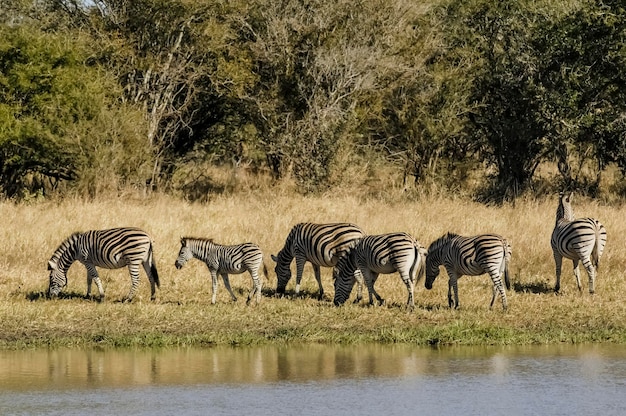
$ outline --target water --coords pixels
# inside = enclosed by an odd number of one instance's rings
[[[412,415],[435,414],[490,415],[626,415],[626,347],[605,345],[504,348],[455,348],[435,349],[380,345],[343,347],[314,345],[298,347],[178,349],[153,351],[117,350],[94,351],[66,350],[0,351],[0,414],[5,415],[242,415]]]

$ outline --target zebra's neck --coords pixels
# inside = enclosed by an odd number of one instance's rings
[[[556,217],[556,223],[557,225],[562,222],[564,221],[569,222],[574,220],[575,219],[572,207],[568,204],[565,204],[561,201],[557,210]]]
[[[427,260],[430,260],[431,264],[433,262],[440,265],[441,259],[441,252],[443,247],[451,240],[450,235],[447,235],[440,238],[434,242],[428,250]]]
[[[283,247],[277,254],[277,258],[282,261],[290,263],[294,256],[294,245],[295,233],[292,231],[288,236]]]
[[[211,240],[195,239],[191,239],[186,241],[194,257],[202,261],[206,261],[208,256],[217,249],[217,245]]]
[[[75,233],[64,241],[55,252],[52,257],[52,262],[56,264],[59,270],[66,274],[67,271],[77,258],[79,250],[79,243],[80,234]]]

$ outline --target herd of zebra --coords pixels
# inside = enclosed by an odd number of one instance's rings
[[[407,307],[414,309],[414,286],[425,275],[425,288],[431,289],[442,265],[449,276],[448,291],[448,303],[451,308],[459,308],[457,280],[464,275],[474,276],[488,273],[493,283],[492,307],[497,295],[501,298],[503,309],[507,308],[506,294],[503,283],[510,289],[508,266],[512,255],[511,243],[498,234],[485,234],[468,237],[447,233],[431,243],[427,249],[409,234],[401,232],[378,235],[367,235],[357,225],[346,223],[323,224],[301,223],[293,227],[287,237],[284,246],[273,259],[277,278],[276,295],[283,295],[291,276],[291,264],[294,257],[296,262],[295,294],[299,293],[305,262],[311,262],[319,288],[320,300],[324,294],[319,267],[332,267],[335,288],[334,305],[341,305],[347,301],[355,284],[357,288],[356,303],[362,299],[363,283],[368,287],[370,305],[374,296],[381,305],[384,301],[373,287],[379,275],[398,272],[408,291]],[[56,297],[67,284],[67,271],[76,260],[87,268],[87,296],[90,296],[92,281],[98,288],[100,299],[104,299],[104,291],[96,267],[114,269],[128,266],[131,278],[131,288],[125,300],[132,301],[139,283],[139,269],[141,264],[150,280],[151,300],[155,300],[155,287],[159,287],[159,277],[154,261],[152,241],[148,234],[138,228],[117,228],[106,230],[95,230],[73,234],[61,243],[49,261],[49,296]],[[606,243],[607,235],[605,227],[594,218],[575,218],[571,204],[572,194],[561,193],[551,243],[556,266],[556,293],[560,290],[561,265],[564,257],[572,260],[578,289],[582,291],[578,266],[581,261],[589,276],[589,292],[594,293],[596,271]],[[229,274],[250,273],[253,283],[247,299],[248,304],[255,296],[257,304],[261,298],[262,281],[259,275],[261,268],[267,277],[262,250],[254,243],[224,246],[205,238],[183,237],[175,267],[180,270],[192,257],[206,262],[212,278],[212,304],[216,302],[218,273],[221,277],[232,299],[237,300],[229,284]]]

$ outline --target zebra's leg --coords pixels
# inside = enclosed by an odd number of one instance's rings
[[[217,270],[214,270],[210,269],[210,272],[212,280],[212,293],[211,304],[215,304],[216,303],[217,291]]]
[[[256,304],[260,303],[261,297],[262,284],[260,278],[259,280],[258,271],[250,270],[250,274],[253,282],[253,286],[249,294],[247,299],[246,304],[249,304],[251,300],[255,293],[256,293]]]
[[[228,273],[223,273],[221,274],[225,287],[231,296],[232,301],[235,302],[237,299],[232,290],[230,285]]]
[[[590,294],[594,294],[595,290],[595,282],[596,270],[591,261],[589,257],[587,257],[583,259],[583,264],[587,272],[589,280],[589,292]]]
[[[296,259],[296,283],[295,292],[296,296],[299,294],[302,277],[305,263],[306,263],[306,259],[303,257],[297,256]],[[313,265],[314,270],[315,269],[315,265]]]
[[[401,275],[401,277],[405,284],[407,288],[408,294],[407,307],[409,311],[413,311],[414,309],[414,281],[409,274],[405,276]]]
[[[579,292],[582,292],[582,287],[580,279],[579,260],[580,259],[577,259],[573,260],[573,269],[577,285]]]
[[[321,279],[320,266],[316,265],[313,265],[313,268],[316,280],[318,284],[319,290],[318,300],[322,300],[323,298],[324,292]]]
[[[129,293],[123,301],[126,302],[131,302],[134,297],[138,287],[139,283],[139,264],[129,264],[128,267],[131,279],[131,287]]]
[[[374,287],[374,285],[376,282],[379,275],[378,273],[373,273],[372,280],[372,288],[374,295],[376,298],[378,302],[379,306],[381,306],[385,304],[385,299],[382,298],[377,292]]]
[[[150,283],[151,293],[151,301],[154,301],[156,298],[156,285],[153,274],[152,273],[151,267],[148,261],[144,261],[142,264]]]
[[[378,273],[376,273],[368,269],[362,270],[362,272],[365,277],[364,279],[366,284],[368,288],[369,298],[369,306],[374,304],[373,300],[373,296],[375,296],[378,302],[378,305],[381,306],[385,303],[384,299],[378,294],[374,288],[374,285],[378,277]]]
[[[562,266],[562,256],[554,250],[553,253],[554,258],[555,262],[556,280],[554,291],[557,295],[560,291],[561,272]]]
[[[102,301],[104,298],[104,292],[100,278],[96,268],[94,265],[88,264],[90,265],[85,265],[87,269],[87,290],[86,297],[90,299],[91,291],[92,281],[95,282],[99,292],[99,301]]]
[[[492,294],[492,298],[490,304],[490,309],[492,309],[495,299],[499,292],[502,302],[503,310],[507,310],[508,305],[505,292],[504,287],[501,276],[497,270],[491,270],[490,274],[493,284]]]
[[[451,308],[458,309],[459,307],[458,289],[457,278],[456,274],[448,272],[449,276],[449,282],[448,299],[449,307]],[[453,296],[454,293],[454,298]]]
[[[363,290],[364,280],[363,276],[360,270],[357,268],[354,273],[354,277],[357,283],[357,295],[353,303],[358,304],[362,299],[362,294]]]

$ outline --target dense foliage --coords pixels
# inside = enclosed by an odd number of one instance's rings
[[[363,0],[235,0],[231,1],[165,0],[6,0],[0,8],[0,190],[7,197],[25,197],[38,193],[75,191],[92,196],[102,191],[149,187],[195,195],[189,190],[211,184],[210,166],[246,167],[255,174],[268,173],[274,180],[293,179],[304,192],[332,189],[340,184],[391,186],[385,175],[395,171],[407,184],[437,184],[449,190],[468,187],[469,177],[480,178],[474,192],[491,200],[511,199],[534,186],[538,167],[548,162],[559,168],[551,186],[572,188],[598,194],[601,175],[611,165],[626,173],[626,8],[621,0],[592,0],[495,2],[487,0],[434,0],[430,2]]]

